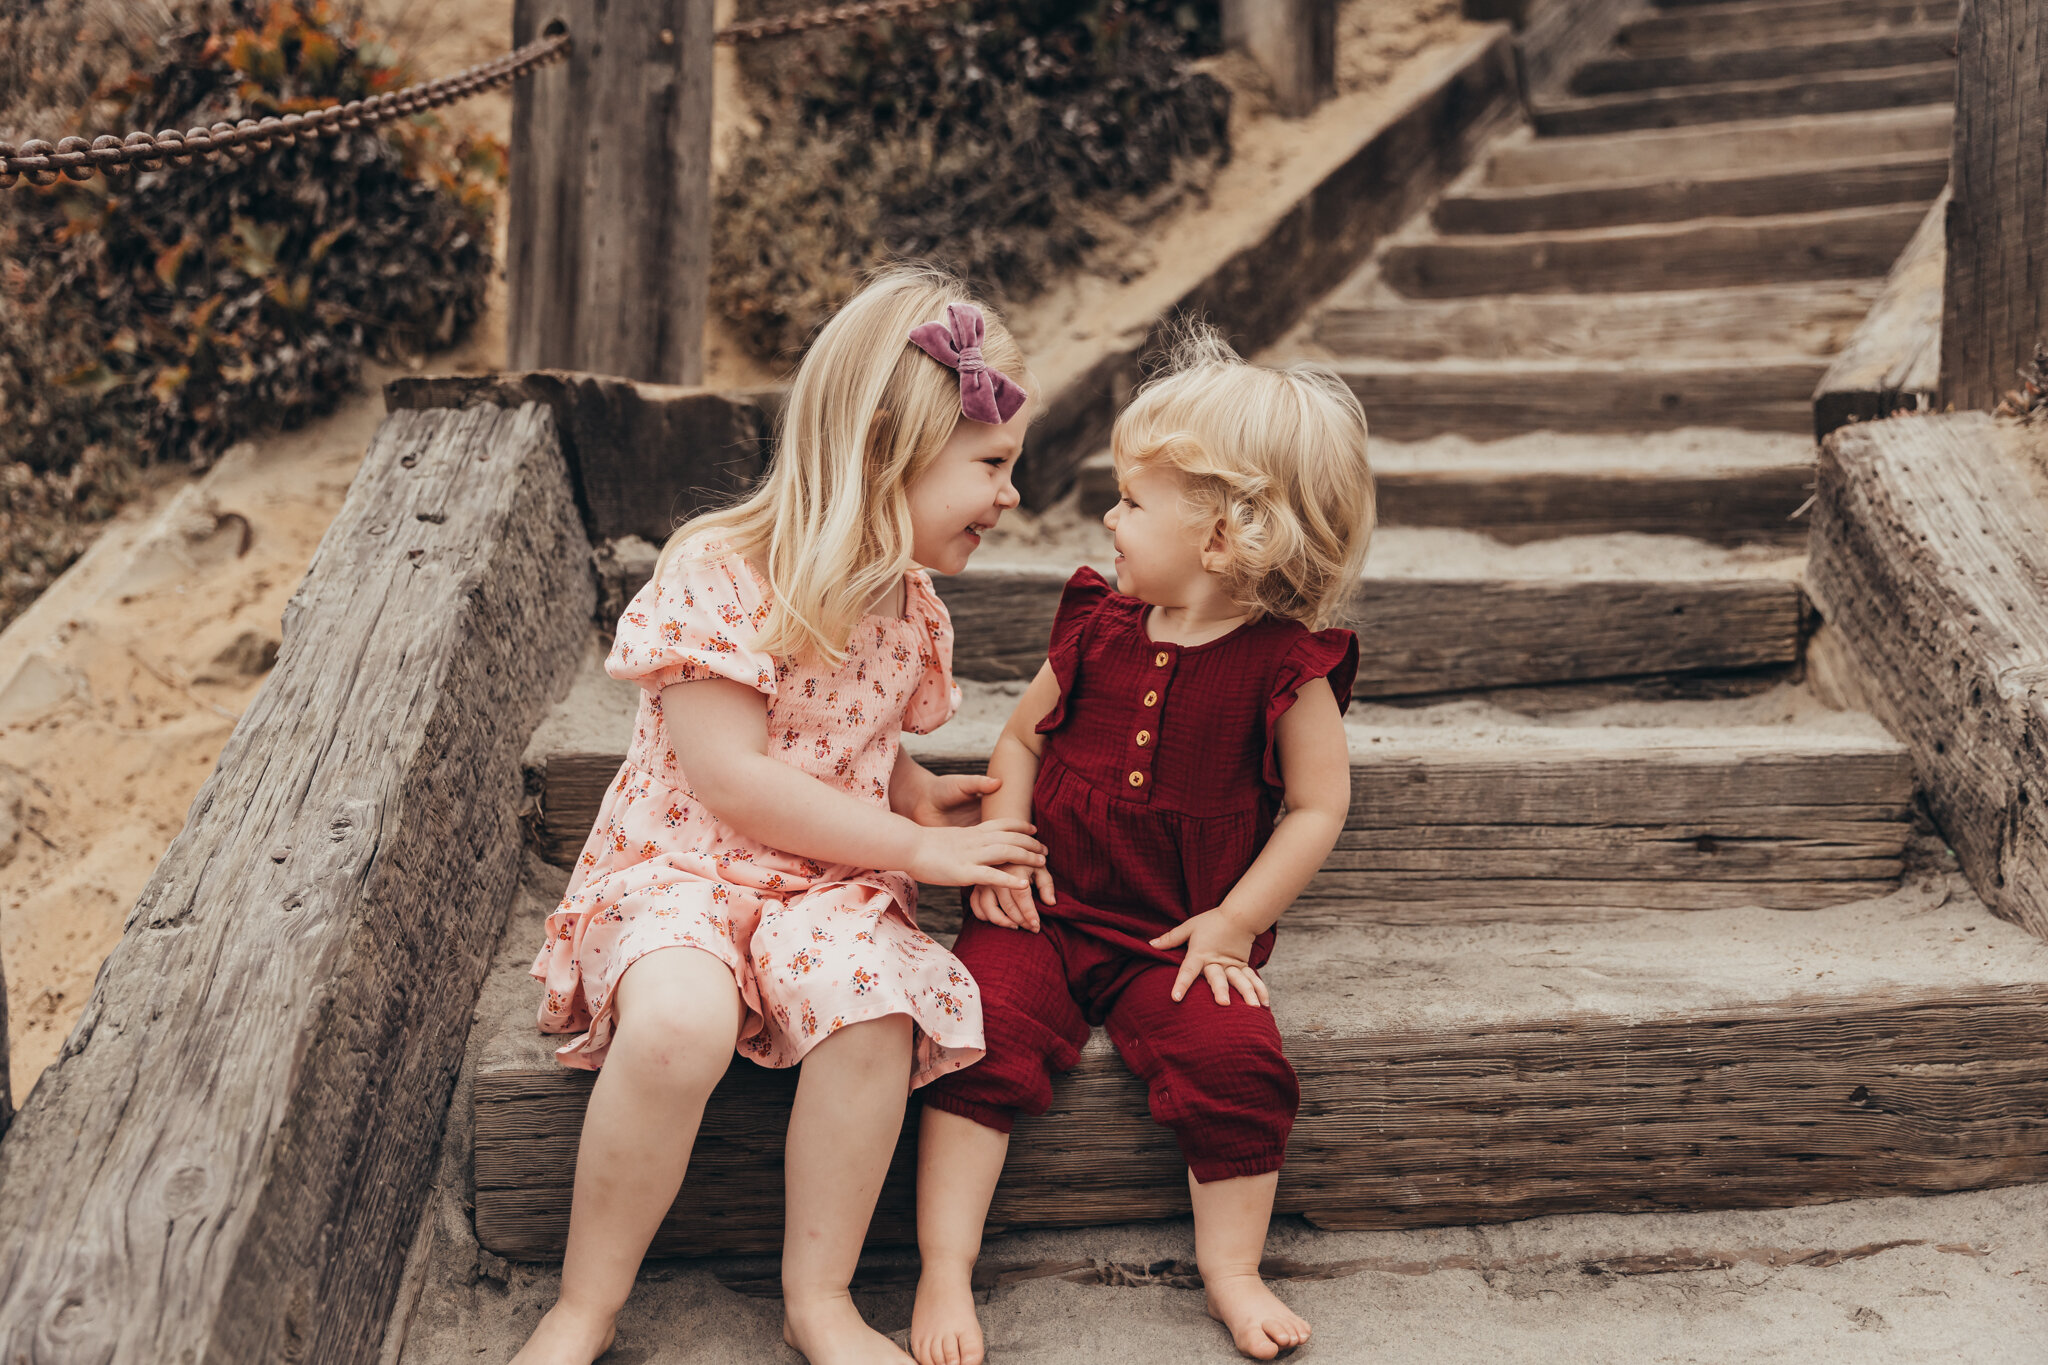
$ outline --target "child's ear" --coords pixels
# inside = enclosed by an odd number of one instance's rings
[[[1211,534],[1200,555],[1200,564],[1206,573],[1221,575],[1229,569],[1233,557],[1226,536],[1225,523],[1219,518],[1213,526]]]

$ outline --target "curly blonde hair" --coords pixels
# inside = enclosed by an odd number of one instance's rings
[[[1181,475],[1189,532],[1203,537],[1220,533],[1229,559],[1222,578],[1233,600],[1250,613],[1298,620],[1316,630],[1341,622],[1360,576],[1376,518],[1374,486],[1367,458],[1367,418],[1357,398],[1335,374],[1305,365],[1279,370],[1249,364],[1207,326],[1183,324],[1169,344],[1167,364],[1139,392],[1115,422],[1111,450],[1120,481],[1139,467],[1169,468]]]

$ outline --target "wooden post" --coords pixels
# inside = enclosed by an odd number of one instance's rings
[[[2048,83],[2042,80],[2042,62],[2048,59],[2048,7],[2031,0],[1973,0],[1962,8],[1957,42],[1958,72],[1951,166],[1951,197],[1946,224],[1947,256],[1942,323],[1940,401],[1960,409],[1987,409],[2020,383],[2019,371],[2030,363],[2036,344],[2048,339],[2048,234],[2042,227],[2048,204]]]
[[[573,40],[570,60],[544,69],[514,87],[509,261],[509,363],[511,370],[570,369],[671,384],[701,384],[708,287],[714,0],[515,0],[514,43],[566,28]]]
[[[1282,114],[1295,118],[1312,112],[1320,102],[1335,94],[1336,0],[1224,0],[1223,15],[1225,43],[1244,47],[1259,63],[1272,81],[1276,106]]]

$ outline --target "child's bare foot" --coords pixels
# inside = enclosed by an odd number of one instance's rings
[[[784,1341],[814,1365],[915,1365],[893,1342],[867,1325],[848,1294],[843,1291],[835,1295],[801,1301],[785,1298]]]
[[[542,1319],[529,1339],[509,1365],[589,1365],[609,1349],[615,1337],[615,1329],[611,1315],[580,1314],[557,1303]]]
[[[918,1365],[982,1365],[985,1354],[984,1340],[975,1308],[970,1271],[938,1270],[928,1264],[919,1278],[911,1329],[911,1348]]]
[[[1306,1342],[1311,1334],[1311,1326],[1280,1301],[1256,1273],[1205,1278],[1208,1312],[1230,1330],[1239,1352],[1254,1359],[1271,1359]]]

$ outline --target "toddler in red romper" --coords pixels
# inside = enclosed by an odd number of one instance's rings
[[[922,1365],[971,1365],[983,1351],[971,1300],[971,1268],[1014,1116],[1048,1109],[1053,1071],[1070,1069],[1098,1023],[1148,1090],[1152,1117],[1173,1129],[1190,1171],[1198,1258],[1211,1308],[1245,1354],[1265,1359],[1306,1340],[1310,1329],[1263,1285],[1256,1272],[1299,1093],[1258,971],[1273,950],[1274,923],[1330,853],[1349,807],[1349,764],[1342,719],[1359,656],[1352,631],[1327,627],[1359,573],[1374,514],[1362,410],[1333,377],[1250,367],[1210,337],[1186,341],[1173,371],[1141,392],[1113,436],[1121,499],[1104,520],[1115,536],[1117,585],[1085,566],[1070,578],[1053,625],[1046,664],[1018,704],[988,769],[1004,786],[983,800],[983,815],[1032,818],[1048,864],[1029,871],[1036,891],[975,893],[954,951],[981,989],[987,1054],[926,1088],[920,1150],[920,1245],[925,1258],[911,1343]]]

